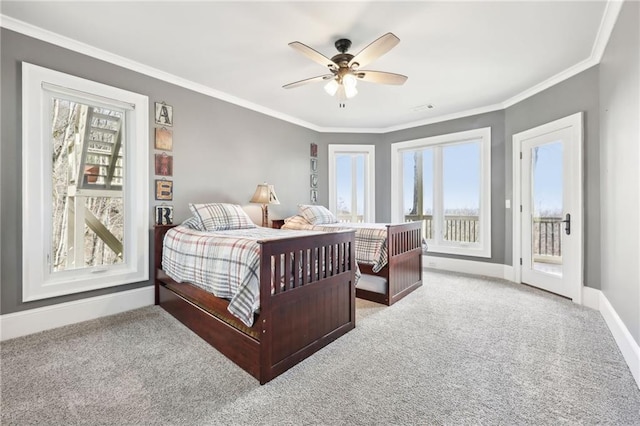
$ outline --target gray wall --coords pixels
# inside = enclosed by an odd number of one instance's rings
[[[601,245],[600,225],[609,237],[601,242],[611,249],[620,249],[620,232],[615,226],[620,205],[609,205],[601,195],[615,187],[614,182],[627,172],[609,174],[611,169],[601,170],[600,153],[624,158],[634,140],[637,154],[637,110],[628,109],[634,98],[627,85],[621,90],[617,83],[622,79],[637,87],[637,3],[626,4],[601,66],[595,67],[504,110],[383,134],[318,133],[152,78],[3,29],[1,34],[2,98],[1,102],[0,203],[1,260],[0,265],[1,314],[149,285],[145,282],[25,304],[21,304],[21,138],[20,61],[25,61],[147,95],[152,109],[154,101],[164,101],[174,107],[174,213],[176,222],[188,217],[188,202],[225,201],[243,204],[256,222],[260,220],[260,207],[248,203],[257,183],[265,181],[274,184],[282,205],[270,207],[271,218],[281,218],[293,214],[297,204],[309,200],[309,142],[319,143],[319,202],[327,205],[327,145],[333,143],[376,145],[376,216],[379,221],[390,221],[390,143],[488,126],[492,128],[492,255],[488,262],[510,265],[512,254],[511,213],[504,208],[505,199],[512,199],[512,134],[581,111],[585,111],[585,284],[593,288],[603,288],[638,341],[638,269],[628,270],[623,281],[615,271],[619,263]],[[602,145],[599,112],[599,97],[608,114],[602,119]],[[153,155],[153,126],[150,122],[150,162]],[[630,249],[638,265],[637,244]],[[150,206],[157,205],[151,192]],[[150,169],[150,190],[154,177]],[[626,54],[631,49],[636,56]],[[635,123],[635,133],[629,129]]]
[[[513,189],[512,164],[512,138],[514,134],[570,115],[580,111],[584,111],[584,161],[583,165],[584,179],[583,183],[584,193],[584,283],[589,287],[600,288],[600,196],[599,173],[599,120],[598,67],[596,66],[516,104],[506,109],[505,118],[506,149],[505,154],[505,197],[512,200]],[[512,217],[508,214],[505,218],[505,237],[504,244],[506,264],[512,264]]]
[[[281,218],[295,213],[296,204],[309,201],[309,144],[316,141],[316,132],[273,118],[107,63],[2,28],[1,36],[1,144],[0,165],[1,205],[0,224],[2,256],[0,262],[0,313],[4,314],[146,286],[151,282],[145,282],[26,303],[22,303],[21,220],[21,61],[27,62],[146,95],[150,102],[150,119],[149,162],[153,165],[153,103],[163,101],[173,106],[174,130],[174,219],[179,222],[188,216],[188,203],[214,201],[234,202],[243,205],[256,222],[260,223],[261,213],[260,206],[248,204],[257,184],[266,181],[274,185],[282,205],[270,207],[270,218]],[[154,199],[153,186],[154,174],[150,167],[150,206],[161,204]],[[326,179],[320,185],[321,201],[326,202]],[[321,154],[326,165],[326,151]]]
[[[622,9],[600,65],[600,125],[601,229],[601,289],[637,343],[640,344],[640,227],[639,223],[640,199],[640,18],[640,2],[624,2]]]

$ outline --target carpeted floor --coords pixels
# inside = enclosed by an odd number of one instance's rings
[[[492,279],[429,271],[425,273],[425,286],[391,307],[358,301],[356,328],[264,387],[158,307],[150,307],[4,342],[1,346],[1,419],[2,425],[137,424],[206,425],[237,424],[295,425],[310,424],[342,425],[423,424],[593,424],[640,425],[640,392],[599,312],[529,287]]]

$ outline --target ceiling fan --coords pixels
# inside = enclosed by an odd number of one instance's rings
[[[331,96],[338,95],[340,107],[344,107],[346,99],[350,99],[358,93],[356,87],[358,80],[374,83],[394,85],[402,85],[407,80],[407,76],[388,72],[365,70],[360,69],[389,51],[399,43],[400,39],[392,33],[386,33],[371,43],[354,56],[347,52],[352,43],[347,39],[340,39],[335,42],[336,49],[340,52],[330,59],[312,48],[297,41],[289,43],[290,46],[310,59],[328,68],[330,74],[310,78],[284,85],[283,88],[288,89],[298,87],[309,83],[326,82],[325,91]]]

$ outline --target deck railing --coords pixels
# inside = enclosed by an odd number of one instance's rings
[[[561,257],[562,255],[561,236],[563,231],[562,226],[561,217],[540,217],[533,219],[533,255],[543,257]]]
[[[479,242],[479,217],[477,216],[445,215],[444,232],[444,239],[448,241],[467,242]],[[425,228],[424,232],[427,239],[434,239],[434,227],[432,215],[404,215],[405,221],[425,220]]]
[[[533,226],[533,254],[537,261],[554,263],[558,263],[562,255],[561,239],[562,225],[560,217],[542,217],[534,219]],[[446,215],[444,227],[444,240],[448,241],[467,242],[479,242],[479,220],[478,216],[462,216]],[[424,220],[425,225],[424,232],[426,239],[434,239],[434,227],[432,215],[405,215],[403,220],[408,221]]]
[[[349,214],[338,214],[336,217],[340,223],[350,222],[353,223],[361,223],[365,220],[363,215],[354,215],[356,216]]]

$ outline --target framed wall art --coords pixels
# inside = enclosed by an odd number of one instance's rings
[[[163,102],[155,102],[155,123],[159,125],[165,126],[169,126],[169,127],[173,126],[173,107]]]
[[[156,225],[169,225],[173,224],[173,207],[166,205],[155,206],[155,212],[154,221]]]
[[[163,179],[161,180],[155,180],[155,200],[166,200],[171,201],[173,198],[173,181]]]
[[[155,149],[165,151],[172,151],[173,140],[173,131],[164,127],[155,129]]]
[[[162,176],[173,176],[173,156],[169,155],[165,153],[155,154],[155,174]]]

